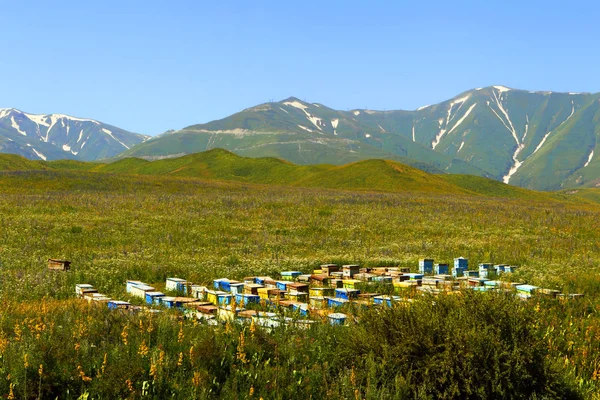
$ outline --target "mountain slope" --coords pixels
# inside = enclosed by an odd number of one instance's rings
[[[51,114],[43,115],[31,114],[14,109],[0,109],[0,152],[18,154],[31,159],[53,160],[60,159],[94,160],[112,157],[146,140],[146,136],[133,133],[94,120],[73,117],[60,114]]]
[[[596,145],[591,135],[598,125],[595,113],[600,95],[584,93],[531,92],[498,86],[469,90],[445,102],[411,111],[335,110],[318,103],[308,103],[292,97],[278,102],[261,104],[220,120],[188,127],[180,131],[163,134],[124,152],[121,156],[132,156],[152,159],[179,155],[221,147],[246,156],[275,156],[300,164],[327,163],[340,165],[349,162],[374,158],[398,159],[405,163],[421,162],[446,172],[488,176],[501,181],[535,189],[551,190],[595,182],[600,176],[590,163],[587,175],[581,170]],[[581,176],[578,184],[573,176]],[[582,144],[586,157],[581,155]],[[578,142],[585,136],[585,143]]]

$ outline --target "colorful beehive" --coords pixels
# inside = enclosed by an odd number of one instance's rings
[[[352,299],[356,299],[360,293],[360,290],[354,289],[341,288],[335,290],[335,294],[336,298],[344,299],[348,300]]]
[[[310,278],[309,282],[314,285],[316,285],[325,286],[329,284],[330,280],[329,276],[324,274],[314,274],[310,276]]]
[[[390,276],[374,276],[372,279],[373,282],[382,283],[387,283],[391,284],[393,280],[394,279]]]
[[[130,303],[126,301],[115,300],[111,300],[107,302],[107,307],[110,309],[128,309],[131,305]]]
[[[169,291],[171,291],[183,293],[186,291],[187,281],[184,279],[173,277],[169,278],[167,278],[165,284],[165,289]]]
[[[500,265],[494,265],[493,268],[496,274],[499,275],[505,272],[505,269],[507,265],[503,264],[498,264]]]
[[[246,283],[244,287],[244,292],[245,294],[249,294],[258,295],[258,289],[263,288],[263,286],[259,284],[250,284]]]
[[[218,296],[227,293],[220,291],[210,291],[210,290],[206,292],[206,300],[210,302],[215,305],[218,305]]]
[[[282,271],[281,274],[281,279],[285,281],[292,281],[302,274],[302,272],[300,271]]]
[[[138,297],[144,299],[145,299],[146,293],[146,292],[150,292],[155,291],[155,288],[151,286],[147,285],[135,285],[131,287],[130,292],[129,292],[131,296]]]
[[[327,307],[327,299],[324,297],[311,297],[310,296],[309,301],[310,306],[316,309],[321,309]]]
[[[521,285],[519,285],[514,288],[518,291],[517,292],[532,294],[534,294],[539,288],[539,287],[531,285],[525,284]]]
[[[192,297],[202,300],[206,299],[206,293],[208,290],[208,288],[204,286],[198,285],[192,285],[190,286]]]
[[[309,285],[305,283],[297,282],[293,282],[295,283],[289,283],[286,287],[287,290],[301,292],[308,293],[309,291]]]
[[[402,298],[399,296],[389,296],[386,295],[382,296],[378,296],[373,299],[373,303],[377,305],[386,305],[391,307],[393,303],[402,301]]]
[[[411,280],[415,280],[418,281],[423,279],[424,275],[421,273],[406,273],[402,275],[409,278],[407,279]]]
[[[253,276],[249,277],[244,277],[243,282],[246,284],[255,284],[256,282],[257,277]]]
[[[105,295],[96,293],[97,296],[94,296],[91,300],[94,302],[103,303],[107,303],[107,302],[112,300],[112,299]]]
[[[236,309],[231,307],[232,306],[224,306],[218,308],[216,316],[218,320],[225,322],[231,322],[235,320],[237,316],[237,311]]]
[[[48,268],[49,270],[60,271],[69,271],[71,262],[66,260],[50,259],[47,260],[48,264]]]
[[[218,279],[214,279],[213,282],[213,289],[216,290],[223,290],[221,284],[226,281],[230,281],[226,278],[220,278]]]
[[[327,307],[330,308],[335,308],[342,307],[348,304],[350,300],[339,298],[327,297]]]
[[[347,319],[347,315],[342,313],[332,313],[327,316],[329,321],[331,325],[344,325]]]
[[[437,262],[434,266],[434,274],[438,275],[443,274],[445,274],[444,275],[449,273],[449,265],[447,264],[437,264]]]
[[[502,286],[502,282],[501,281],[493,280],[487,280],[485,281],[484,282],[484,286],[486,287],[495,288],[493,289],[499,288]]]
[[[260,298],[261,299],[269,300],[270,299],[278,299],[281,297],[280,293],[282,292],[278,289],[274,288],[259,288],[257,291]]]
[[[505,266],[504,272],[507,273],[511,273],[515,272],[515,268],[516,270],[517,266]]]
[[[134,280],[130,280],[126,281],[126,292],[129,293],[131,292],[131,288],[134,286],[141,285],[146,285],[145,283],[140,281]]]
[[[421,281],[422,286],[425,286],[438,287],[441,281],[442,280],[430,277],[424,277]]]
[[[363,281],[356,279],[347,279],[342,281],[343,285],[343,288],[351,289],[355,289],[357,284],[363,283],[361,282]]]
[[[286,297],[290,299],[291,300],[301,302],[307,302],[308,300],[308,293],[304,292],[292,291],[288,291]]]
[[[484,285],[487,280],[486,278],[468,278],[468,286],[471,287],[475,287],[484,286]]]
[[[478,267],[479,273],[479,277],[486,278],[488,277],[490,273],[493,268],[493,264],[489,263],[480,263]]]
[[[198,312],[205,314],[208,314],[213,315],[217,313],[218,309],[218,307],[214,305],[210,304],[212,305],[202,305],[197,307]]]
[[[240,282],[235,283],[230,282],[229,285],[231,294],[234,295],[238,294],[239,293],[244,293],[245,284]]]
[[[251,303],[253,303],[258,304],[260,301],[260,297],[257,295],[251,294],[239,293],[235,295],[236,302],[241,305],[246,306]]]
[[[466,270],[464,271],[463,272],[463,277],[472,278],[472,277],[474,278],[479,277],[479,271],[472,271]]]
[[[356,280],[367,282],[371,281],[375,275],[374,274],[361,272],[362,273],[355,274],[353,278]]]
[[[94,289],[92,284],[76,284],[75,287],[75,292],[78,297],[83,297],[84,291],[84,290],[89,289]]]
[[[300,275],[295,279],[299,282],[304,283],[309,283],[310,281],[311,274],[303,274],[301,275]]]
[[[318,287],[311,287],[309,290],[309,295],[312,297],[317,297],[334,296],[335,292],[336,291],[332,288]]]
[[[221,294],[217,294],[217,299],[218,305],[227,305],[231,304],[233,297],[231,294],[227,293],[219,293]]]
[[[154,299],[158,297],[164,297],[165,295],[164,293],[156,291],[149,291],[145,293],[145,299],[146,303],[151,305],[154,304]]]
[[[329,287],[334,288],[342,288],[343,286],[343,279],[331,279],[329,283]]]
[[[305,303],[296,303],[292,304],[292,309],[294,312],[298,312],[301,316],[308,316],[309,312],[309,305]]]
[[[350,278],[354,277],[354,275],[359,273],[360,271],[360,266],[358,265],[343,265],[342,268],[342,277],[345,278]]]
[[[419,262],[419,272],[422,274],[429,274],[433,273],[434,260],[432,259],[420,259]]]
[[[321,270],[323,274],[328,276],[332,274],[331,273],[340,271],[339,270],[339,266],[336,264],[324,264],[326,265],[321,265]]]
[[[454,259],[454,268],[465,269],[465,270],[468,269],[468,259],[467,259],[463,257],[459,257]]]
[[[266,278],[268,279],[264,279],[263,283],[264,287],[271,288],[277,288],[277,284],[278,282],[271,278]]]
[[[377,297],[381,295],[377,293],[359,293],[357,297],[358,299],[366,304],[373,304],[373,300],[376,296]]]
[[[313,271],[311,275],[318,275],[323,274],[323,273],[322,269],[317,269],[313,270]]]
[[[276,284],[276,288],[280,290],[281,291],[286,291],[287,289],[287,285],[291,283],[287,281],[277,281]]]
[[[407,280],[409,281],[394,282],[393,284],[394,288],[394,292],[399,294],[414,293],[415,291],[418,286],[418,281],[414,280]]]
[[[264,287],[265,281],[270,280],[268,281],[272,280],[272,278],[267,276],[261,276],[259,277],[255,277],[255,283],[258,284],[263,285]]]

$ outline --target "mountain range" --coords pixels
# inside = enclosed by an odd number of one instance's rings
[[[221,147],[246,156],[275,156],[300,164],[332,163],[341,164],[364,159],[377,158],[395,159],[410,164],[415,162],[426,163],[444,172],[480,175],[515,185],[540,190],[551,190],[579,186],[594,186],[600,182],[600,161],[595,158],[597,137],[600,132],[600,94],[578,93],[535,92],[511,89],[501,85],[470,90],[441,103],[422,107],[413,111],[383,111],[359,109],[345,111],[335,110],[322,104],[305,102],[293,97],[282,101],[261,104],[220,120],[192,126],[155,137],[121,154],[151,159],[179,155]]]
[[[148,139],[148,136],[132,133],[119,128],[90,119],[80,118],[59,114],[50,114],[44,115],[27,113],[16,109],[0,109],[0,152],[16,154],[32,159],[50,160],[63,159],[73,159],[89,161],[113,157]]]
[[[310,103],[293,97],[277,102],[270,102],[246,109],[223,119],[188,127],[149,138],[94,121],[54,114],[44,116],[28,114],[12,109],[0,109],[0,151],[15,153],[34,159],[76,158],[82,160],[93,160],[112,157],[137,157],[150,160],[176,157],[220,147],[247,157],[276,157],[301,165],[324,164],[340,165],[367,159],[390,159],[434,173],[468,174],[492,178],[513,185],[540,190],[600,186],[600,149],[596,149],[600,132],[600,94],[580,93],[536,92],[512,89],[504,86],[491,86],[467,91],[439,104],[424,106],[414,111],[336,110],[319,103]]]

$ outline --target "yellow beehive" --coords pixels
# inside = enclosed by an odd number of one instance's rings
[[[343,288],[354,289],[356,288],[356,284],[358,284],[362,282],[362,281],[354,279],[345,279],[347,280],[343,280]]]
[[[313,274],[318,275],[322,274],[324,272],[320,269],[315,269],[317,270],[313,270]]]

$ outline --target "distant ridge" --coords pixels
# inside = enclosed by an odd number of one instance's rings
[[[16,154],[32,159],[43,160],[70,159],[84,160],[88,161],[112,157],[146,140],[147,136],[132,133],[110,125],[91,119],[74,117],[62,114],[32,114],[12,108],[0,109],[0,152]]]

